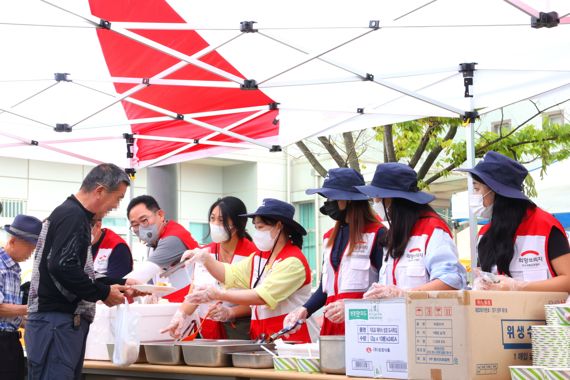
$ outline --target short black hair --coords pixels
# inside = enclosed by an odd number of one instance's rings
[[[146,208],[153,212],[156,212],[160,210],[160,207],[158,203],[155,198],[149,195],[142,195],[132,199],[129,203],[127,207],[127,217],[129,217],[130,211],[136,206],[142,203],[146,206]]]

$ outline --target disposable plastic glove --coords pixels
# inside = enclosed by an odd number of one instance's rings
[[[522,290],[527,283],[526,281],[520,281],[504,275],[495,275],[493,281],[488,278],[484,276],[477,277],[474,279],[474,283],[473,288],[476,290],[501,291],[518,291]]]
[[[401,297],[405,294],[404,290],[394,285],[382,285],[374,282],[367,292],[364,293],[363,298],[366,299],[394,298]]]
[[[223,322],[227,322],[233,319],[233,314],[232,309],[220,303],[218,303],[211,307],[209,315],[209,318],[213,320]]]
[[[190,250],[185,251],[181,257],[180,262],[186,262],[186,266],[198,262],[203,264],[207,259],[211,258],[210,250],[209,246],[204,248],[197,248]]]
[[[219,300],[220,294],[220,290],[214,286],[210,286],[205,288],[200,289],[200,288],[195,289],[185,297],[185,302],[192,304],[201,304],[208,303],[212,301]]]
[[[308,316],[308,312],[306,308],[302,306],[300,306],[288,314],[285,318],[283,324],[283,328],[289,327],[295,325],[299,321],[301,323],[291,330],[286,334],[284,334],[284,337],[289,337],[289,335],[293,334],[298,331],[306,320]]]
[[[191,317],[180,310],[177,310],[173,317],[172,317],[170,322],[168,326],[160,331],[161,334],[168,332],[171,337],[175,339],[180,339],[185,337],[181,337],[183,330],[189,321],[186,321]]]
[[[328,319],[334,323],[340,323],[344,322],[344,300],[339,300],[329,304],[325,306],[324,311],[324,317]]]

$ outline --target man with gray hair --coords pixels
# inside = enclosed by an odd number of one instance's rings
[[[95,313],[95,302],[101,300],[109,307],[125,302],[122,292],[128,288],[120,285],[109,285],[96,281],[90,247],[91,243],[91,219],[102,218],[110,211],[118,206],[130,184],[129,176],[120,168],[113,164],[99,164],[88,173],[77,193],[67,198],[44,222],[34,254],[34,262],[28,302],[28,315],[25,338],[28,363],[28,379],[81,379],[87,334]]]

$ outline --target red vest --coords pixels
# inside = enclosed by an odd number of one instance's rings
[[[396,285],[403,289],[409,289],[426,284],[430,280],[425,265],[425,257],[428,245],[435,229],[441,229],[451,236],[451,231],[445,222],[435,213],[431,212],[427,212],[420,217],[412,229],[410,238],[408,242],[403,255],[395,260],[391,257],[385,257],[385,261],[380,272],[380,284],[389,285]]]
[[[555,276],[548,255],[548,242],[551,231],[553,227],[558,229],[566,237],[565,230],[559,221],[550,214],[537,207],[532,208],[528,208],[525,215],[515,233],[514,241],[514,254],[509,266],[512,278],[524,281],[541,281]],[[479,234],[481,238],[489,229],[491,222],[481,228]],[[496,273],[496,266],[492,269]]]
[[[328,242],[333,230],[332,229],[325,233],[323,240],[323,259],[322,290],[327,296],[326,305],[341,299],[360,299],[363,295],[378,278],[378,269],[371,265],[370,259],[371,253],[375,243],[377,231],[384,226],[378,223],[372,223],[365,226],[363,233],[363,240],[356,244],[351,255],[347,253],[349,248],[348,244],[343,254],[336,272],[333,267],[331,253],[333,247],[328,247]],[[344,335],[345,329],[344,323],[333,323],[325,317],[323,320],[323,325],[321,329],[321,335]]]
[[[120,244],[125,244],[128,248],[128,246],[124,239],[117,234],[113,231],[109,229],[103,228],[102,231],[103,235],[103,239],[101,242],[97,251],[93,253],[94,266],[94,270],[98,273],[103,274],[107,273],[108,266],[108,262],[111,255],[116,246]],[[131,259],[132,262],[132,256]]]
[[[194,239],[190,233],[181,225],[176,222],[172,221],[168,221],[162,233],[159,237],[159,240],[169,236],[175,236],[179,238],[183,243],[187,249],[193,249],[198,247],[198,243]],[[184,287],[162,298],[168,299],[171,302],[183,302],[184,298],[188,292],[188,287]]]
[[[301,261],[305,269],[305,280],[301,287],[291,294],[287,299],[280,302],[274,309],[270,309],[267,305],[256,305],[252,306],[252,317],[250,335],[252,339],[257,339],[262,333],[268,336],[282,329],[284,320],[287,314],[305,303],[308,299],[310,295],[311,285],[311,272],[307,261],[302,251],[297,247],[288,242],[275,259],[273,265],[283,260],[293,257]],[[270,273],[270,269],[266,267],[258,282],[257,280],[257,273],[261,273],[262,269],[269,258],[270,252],[261,252],[256,250],[252,263],[250,283],[250,288],[254,290],[254,284],[260,285]],[[306,323],[303,324],[300,330],[283,340],[288,340],[302,342],[311,342]]]
[[[208,319],[202,320],[201,336],[205,339],[227,339],[226,331],[224,327],[224,323]],[[232,264],[235,264],[244,259],[257,250],[255,245],[251,241],[246,238],[241,238],[236,246],[232,260]],[[220,248],[220,244],[212,242],[205,247],[210,247],[212,255],[218,255]],[[210,305],[204,304],[198,307],[197,311],[201,319],[202,319],[209,306]],[[197,284],[200,280],[196,278],[196,271],[195,273],[194,280]],[[225,306],[229,307],[234,306],[224,302]],[[219,256],[217,258],[219,261]],[[188,287],[186,291],[188,292]]]

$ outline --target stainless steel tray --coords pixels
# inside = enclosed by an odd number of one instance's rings
[[[231,354],[232,358],[233,367],[250,368],[260,369],[265,368],[273,368],[273,356],[268,353],[264,351],[255,351],[251,352],[235,352]]]
[[[219,367],[226,367],[232,365],[231,353],[236,352],[244,352],[259,351],[260,345],[250,340],[205,340],[199,339],[194,341],[177,343],[182,349],[184,361],[187,365],[194,366]],[[266,345],[266,347],[273,347]]]
[[[145,354],[145,350],[142,344],[141,345],[139,349],[139,354],[135,363],[146,363],[147,359]],[[107,349],[109,357],[109,360],[112,361],[113,359],[114,348],[114,344],[112,343],[108,343],[107,345]]]
[[[163,342],[143,343],[144,349],[148,363],[154,364],[167,365],[178,365],[184,363],[180,346],[171,341],[172,342]]]

